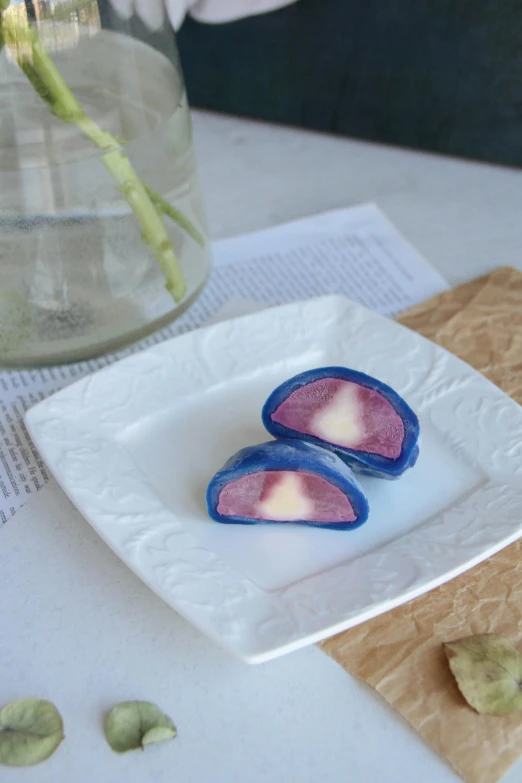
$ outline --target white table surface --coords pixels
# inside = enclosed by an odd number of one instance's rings
[[[58,705],[65,719],[67,739],[47,763],[29,770],[1,768],[0,780],[24,783],[164,782],[191,783],[347,783],[454,783],[459,778],[373,691],[350,677],[316,647],[252,668],[229,657],[171,610],[120,563],[69,503],[63,501],[52,483],[0,530],[1,601],[0,616],[1,703],[31,695],[51,699]],[[196,136],[212,234],[218,238],[315,212],[370,200],[376,202],[448,279],[455,283],[503,264],[521,265],[522,227],[522,173],[196,113]],[[114,755],[105,744],[102,731],[104,714],[116,701],[137,698],[155,701],[175,719],[180,735],[174,742],[123,756]],[[521,761],[505,776],[504,783],[522,780]]]
[[[522,171],[415,152],[210,114],[194,112],[194,123],[196,144],[207,204],[211,234],[220,238],[260,228],[329,209],[375,201],[403,233],[452,284],[465,281],[503,265],[522,267]]]

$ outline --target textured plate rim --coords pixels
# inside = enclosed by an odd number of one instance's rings
[[[189,621],[235,655],[250,663],[259,663],[347,629],[418,596],[460,574],[519,538],[522,533],[522,408],[480,374],[448,352],[412,331],[336,294],[269,309],[190,332],[133,355],[80,380],[34,406],[25,414],[26,427],[59,484],[98,534],[141,579]],[[357,361],[357,369],[377,375],[405,395],[414,409],[429,416],[450,449],[479,469],[485,480],[459,501],[414,530],[354,560],[275,591],[263,591],[199,544],[183,527],[183,521],[168,509],[114,437],[128,423],[149,392],[159,384],[156,404],[169,404],[162,396],[160,382],[171,384],[182,366],[187,382],[177,390],[180,400],[203,383],[225,383],[230,368],[239,376],[250,368],[241,341],[257,335],[255,360],[270,359],[273,337],[259,338],[259,334],[289,327],[294,325],[295,340],[285,350],[293,357],[305,346],[336,333],[338,363],[345,363],[357,344],[360,355],[371,348],[367,366]],[[121,481],[107,489],[107,474],[96,472],[101,463],[108,470],[119,470]],[[381,370],[393,364],[394,384]],[[493,516],[500,521],[494,528],[486,523]],[[128,507],[125,498],[130,491],[134,506]],[[219,365],[226,349],[225,368]]]

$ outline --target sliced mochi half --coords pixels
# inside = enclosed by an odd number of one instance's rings
[[[370,376],[342,367],[327,367],[301,373],[277,387],[268,398],[262,412],[263,425],[275,438],[292,438],[311,442],[333,451],[357,472],[384,478],[397,478],[414,465],[419,455],[419,423],[416,415],[402,398],[393,389]]]
[[[212,479],[207,490],[207,504],[209,516],[218,522],[246,524],[269,523],[293,523],[342,530],[354,529],[364,523],[368,516],[368,502],[352,471],[333,453],[306,442],[281,439],[243,449],[233,456]]]

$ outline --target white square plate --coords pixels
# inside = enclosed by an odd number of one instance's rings
[[[344,298],[333,296],[271,309],[191,332],[135,355],[78,382],[35,406],[26,416],[28,431],[63,489],[108,545],[156,592],[187,619],[234,654],[249,662],[260,662],[339,632],[411,599],[456,576],[518,538],[522,532],[522,408],[465,363],[411,331]],[[368,522],[355,531],[335,531],[289,525],[225,526],[206,518],[205,488],[212,475],[238,448],[270,439],[261,424],[260,411],[267,394],[279,383],[304,369],[337,364],[364,371],[394,387],[420,416],[422,436],[421,455],[415,468],[396,482],[362,478],[372,508]]]

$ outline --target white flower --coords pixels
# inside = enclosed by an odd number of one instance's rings
[[[188,9],[197,0],[110,0],[111,4],[122,18],[127,19],[136,14],[150,29],[155,30],[160,28],[165,20],[165,12],[167,12],[172,24],[175,29],[178,29],[181,24]]]
[[[159,29],[164,22],[167,14],[175,30],[179,29],[186,14],[190,12],[193,17],[203,22],[216,23],[229,21],[243,17],[267,12],[295,2],[295,0],[109,0],[119,15],[126,19],[135,14],[152,30]]]

